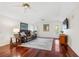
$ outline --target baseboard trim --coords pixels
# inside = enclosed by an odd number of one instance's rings
[[[67,54],[71,57],[79,57],[68,44],[67,48],[68,46],[68,50]]]

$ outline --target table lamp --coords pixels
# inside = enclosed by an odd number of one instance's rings
[[[18,28],[14,28],[13,31],[14,34],[18,34],[19,31],[20,33],[20,29]]]

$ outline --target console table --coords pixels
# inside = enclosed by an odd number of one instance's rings
[[[59,38],[60,44],[60,45],[65,47],[65,49],[67,49],[68,41],[68,36],[64,34],[60,34]]]

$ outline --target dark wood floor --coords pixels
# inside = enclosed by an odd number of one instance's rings
[[[34,49],[34,48],[26,48],[26,47],[21,47],[22,46],[10,47],[10,45],[6,45],[6,46],[0,47],[0,57],[67,57],[68,56],[68,57],[72,57],[73,56],[73,57],[77,57],[77,55],[71,51],[71,49],[69,47],[67,47],[68,49],[67,52],[63,46],[60,47],[60,51],[59,52],[55,52],[55,50],[54,47],[56,46],[54,44],[52,45],[52,50],[51,51],[47,51],[47,50],[39,50],[39,49]],[[70,52],[71,51],[71,52]]]

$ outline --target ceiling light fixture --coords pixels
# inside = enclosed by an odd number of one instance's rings
[[[31,6],[27,3],[23,3],[22,6],[25,7],[29,7]]]
[[[23,20],[24,19],[26,18],[26,10],[31,7],[30,6],[29,4],[24,2],[23,4],[22,2],[22,6],[24,10]]]

